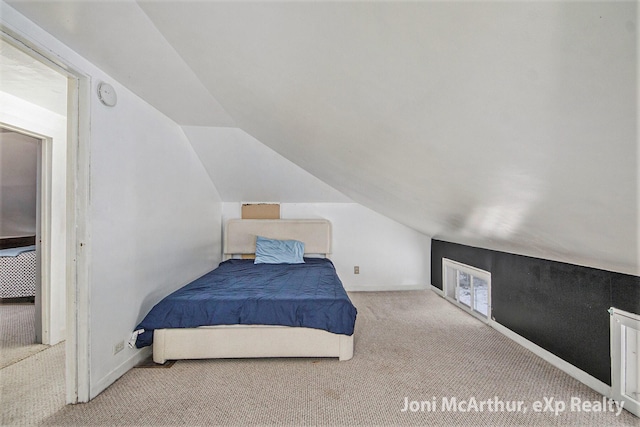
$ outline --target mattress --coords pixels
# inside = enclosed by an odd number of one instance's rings
[[[322,258],[305,258],[305,264],[254,264],[253,260],[233,259],[221,263],[219,267],[171,294],[155,305],[135,330],[145,330],[137,335],[136,347],[140,348],[152,344],[154,329],[179,328],[191,328],[214,325],[277,325],[320,329],[337,334],[353,335],[357,311],[351,302],[330,260]]]
[[[36,274],[36,258],[35,245],[17,248],[5,249],[0,250],[0,298],[14,298],[31,297],[35,296]]]

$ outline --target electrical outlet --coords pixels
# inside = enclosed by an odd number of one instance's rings
[[[121,342],[115,343],[113,349],[113,353],[114,355],[118,353],[124,349],[124,341],[119,341]]]
[[[359,268],[359,266],[354,266],[354,274],[358,274],[360,273]]]

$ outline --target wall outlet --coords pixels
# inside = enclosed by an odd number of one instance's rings
[[[124,341],[121,341],[113,345],[113,353],[114,355],[118,353],[124,349]]]
[[[359,266],[354,266],[354,274],[358,274],[360,273]]]

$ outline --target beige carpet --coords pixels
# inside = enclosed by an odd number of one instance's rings
[[[24,359],[49,347],[48,346],[35,343],[35,305],[30,303],[10,304],[4,303],[0,305],[0,369]]]
[[[65,378],[64,374],[65,356],[65,343],[63,342],[22,360],[0,370],[0,425],[17,426],[37,425],[42,420],[64,407],[65,403]]]
[[[354,293],[350,296],[358,309],[355,356],[351,361],[341,362],[331,359],[279,359],[179,361],[169,369],[133,369],[90,403],[67,407],[44,421],[44,425],[341,425],[439,425],[443,426],[518,425],[640,426],[640,420],[629,413],[574,412],[570,410],[571,399],[602,402],[601,396],[487,326],[464,313],[430,291]],[[459,412],[441,408],[442,401],[476,399],[477,404],[495,398],[503,402],[521,400],[527,412],[491,412],[485,403],[482,411]],[[438,402],[431,412],[402,412],[405,396],[412,400]],[[568,406],[560,413],[533,411],[534,401],[540,401],[545,407],[545,398],[554,406],[561,401]]]
[[[2,303],[0,310],[0,425],[34,425],[63,408],[65,403],[64,375],[65,357],[65,344],[61,343],[52,347],[35,343],[35,306],[31,303]]]

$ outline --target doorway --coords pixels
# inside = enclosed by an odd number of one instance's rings
[[[38,238],[42,277],[40,291],[42,323],[42,341],[50,345],[61,342],[66,354],[63,364],[66,404],[89,401],[88,332],[88,272],[86,256],[77,249],[88,241],[85,220],[88,203],[88,160],[90,85],[89,77],[63,63],[60,58],[49,58],[50,51],[3,26],[0,33],[0,50],[3,81],[0,90],[0,126],[41,139],[40,160],[40,215],[37,222],[39,229]],[[34,84],[51,78],[61,84],[54,89]],[[10,71],[12,63],[16,68]]]
[[[51,228],[51,224],[63,223],[65,218],[67,125],[67,77],[54,70],[5,41],[0,41],[2,76],[2,123],[6,135],[19,135],[23,140],[40,141],[34,147],[36,163],[30,166],[35,169],[36,177],[23,177],[19,194],[14,194],[3,207],[3,224],[13,225],[13,229],[2,231],[11,234],[24,234],[29,231],[36,236],[36,308],[38,341],[50,346],[65,340],[66,307],[66,279],[64,269],[66,254],[66,235],[64,227]],[[19,150],[13,150],[14,160],[5,166],[23,169],[14,163],[26,160]],[[31,188],[25,188],[26,179],[31,179]],[[25,200],[29,192],[33,198],[29,201]],[[16,172],[13,176],[16,180],[20,174]],[[29,220],[29,226],[21,223]],[[34,213],[25,213],[25,208]]]
[[[42,329],[40,295],[40,283],[38,247],[38,199],[40,175],[39,171],[41,140],[0,126],[0,311],[2,319],[0,330],[0,346],[2,350],[0,361],[0,367],[5,367],[47,348],[42,342]]]

